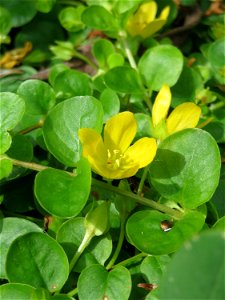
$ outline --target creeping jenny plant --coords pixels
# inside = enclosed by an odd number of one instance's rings
[[[224,84],[225,54],[224,22],[225,10],[221,0],[50,0],[3,0],[0,5],[0,88],[0,299],[86,300],[195,299],[225,299],[224,271],[225,183],[225,105]]]
[[[127,111],[118,114],[109,119],[106,123],[104,130],[104,141],[98,132],[89,128],[81,128],[79,131],[79,136],[83,146],[83,155],[88,158],[89,161],[94,172],[108,179],[118,179],[130,177],[136,174],[139,169],[148,165],[153,159],[156,153],[157,148],[155,139],[146,137],[140,139],[131,146],[130,145],[135,136],[137,129],[137,125],[133,113]]]

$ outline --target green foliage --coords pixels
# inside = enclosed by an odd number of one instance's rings
[[[84,0],[80,1],[60,0],[2,0],[0,4],[0,90],[0,299],[53,300],[102,300],[225,299],[224,287],[225,169],[225,68],[224,9],[220,1],[200,0],[150,0],[156,11],[145,9],[146,0]],[[141,18],[130,24],[138,8],[142,9]],[[151,29],[148,36],[143,37],[143,26]],[[99,174],[111,173],[115,177],[103,178]],[[116,179],[116,171],[124,178]]]

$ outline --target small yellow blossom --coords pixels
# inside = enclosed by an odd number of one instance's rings
[[[15,66],[21,63],[27,54],[32,50],[32,46],[31,42],[26,42],[23,48],[17,48],[10,51],[6,52],[0,60],[0,67],[8,69],[12,69]]]
[[[150,1],[152,2],[145,3],[140,6],[136,13],[129,18],[127,24],[127,30],[131,36],[141,36],[142,38],[146,38],[152,35],[158,31],[163,27],[167,20],[170,11],[170,7],[166,6],[162,11],[158,18],[156,18],[157,8],[157,3],[154,1]]]
[[[107,121],[104,128],[104,141],[100,134],[96,130],[88,128],[81,128],[78,134],[83,147],[83,156],[87,158],[94,172],[108,179],[118,179],[127,178],[135,175],[138,170],[148,165],[154,158],[157,149],[156,140],[152,138],[145,137],[140,139],[130,146],[131,143],[134,138],[137,131],[137,124],[133,113],[126,111],[114,116]]]
[[[161,140],[167,136],[172,134],[178,131],[188,128],[194,128],[198,123],[201,113],[201,109],[195,104],[191,102],[186,102],[179,105],[172,111],[168,118],[167,117],[171,102],[171,93],[170,89],[168,85],[163,85],[157,96],[153,105],[152,112],[152,118],[153,136]]]

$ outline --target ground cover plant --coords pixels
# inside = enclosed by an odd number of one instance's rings
[[[149,300],[202,299],[221,300],[225,298],[224,274],[225,202],[225,3],[219,0],[103,0],[2,0],[0,4],[0,42],[1,46],[0,101],[0,205],[0,298],[4,300],[19,299],[50,299],[109,300],[144,299]]]

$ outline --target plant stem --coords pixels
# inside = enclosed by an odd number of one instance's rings
[[[137,65],[134,58],[132,53],[128,45],[126,38],[126,33],[123,31],[121,31],[120,34],[120,40],[123,47],[125,51],[126,55],[131,67],[137,70]]]
[[[92,67],[96,70],[98,69],[98,66],[86,56],[85,56],[79,52],[75,51],[74,56],[74,57],[78,58],[83,61],[90,65]]]
[[[113,268],[115,268],[117,266],[124,266],[129,265],[140,260],[144,257],[149,256],[149,254],[144,253],[140,253],[132,257],[120,262],[112,267]]]
[[[88,231],[86,231],[83,239],[79,247],[71,261],[69,267],[69,272],[71,272],[80,256],[83,252],[85,249],[89,244],[94,235],[93,234],[92,232]]]
[[[19,132],[19,134],[22,134],[23,135],[28,133],[34,130],[42,127],[44,123],[44,120],[42,119],[38,121],[39,122],[30,127],[24,129]]]
[[[180,212],[164,205],[156,202],[150,199],[145,198],[128,191],[123,190],[108,184],[108,183],[103,182],[92,178],[92,185],[95,185],[106,190],[108,190],[112,192],[126,197],[136,201],[136,202],[147,206],[173,216],[176,220],[182,218],[183,214],[183,213]],[[41,171],[51,167],[45,166],[34,163],[21,161],[11,158],[8,157],[3,155],[0,159],[0,160],[6,158],[11,160],[13,164],[19,166],[37,171]],[[72,176],[76,176],[76,174],[69,172],[63,171],[65,172]]]
[[[73,296],[77,294],[78,292],[78,288],[77,287],[75,288],[69,292],[68,291],[67,295],[72,297]]]
[[[117,259],[122,247],[123,242],[125,233],[125,219],[122,215],[121,220],[120,233],[118,241],[117,246],[113,255],[111,259],[107,265],[106,268],[108,270],[112,268],[116,260]]]
[[[97,186],[103,189],[108,190],[117,194],[119,194],[126,197],[131,199],[134,200],[139,203],[155,209],[170,215],[174,217],[176,219],[180,219],[183,215],[182,213],[178,211],[164,205],[156,202],[150,199],[145,198],[128,191],[123,190],[113,186],[108,185],[108,184],[97,180],[93,178],[92,179],[92,184]]]
[[[148,167],[149,166],[145,167],[140,181],[137,192],[137,195],[141,196],[142,191],[143,189],[144,183],[148,173]]]

